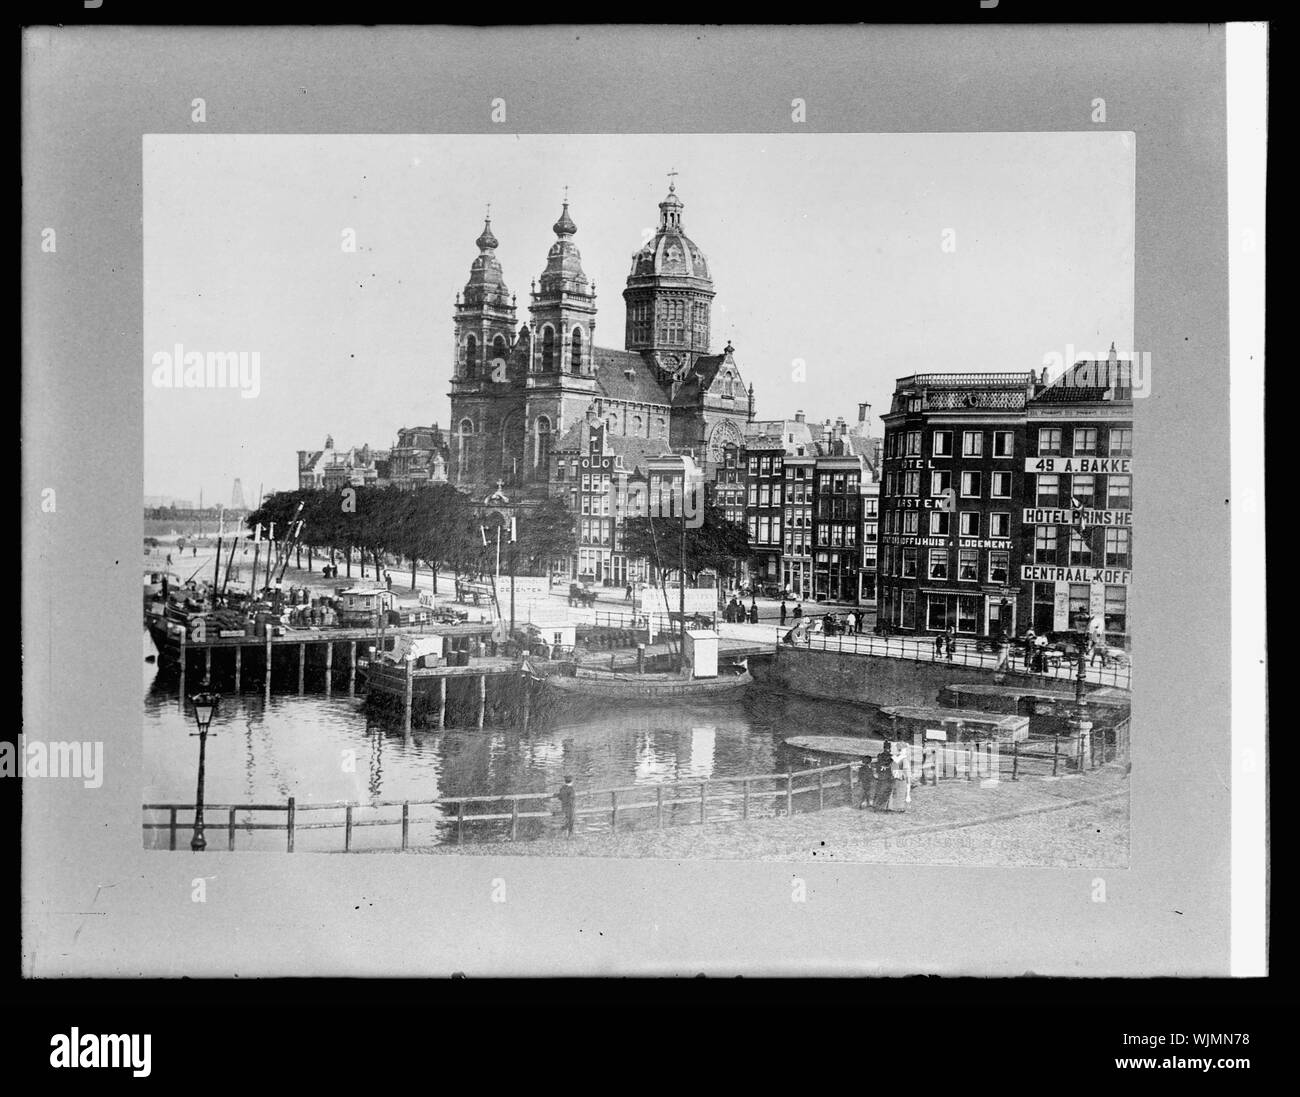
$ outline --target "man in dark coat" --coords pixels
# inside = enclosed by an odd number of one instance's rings
[[[860,773],[860,780],[862,787],[862,798],[859,805],[860,810],[869,808],[874,810],[874,797],[877,778],[875,770],[875,763],[869,754],[862,758]]]
[[[893,758],[889,743],[885,742],[882,752],[878,755],[875,765],[875,784],[872,800],[873,810],[882,811],[887,810],[892,788],[892,780]]]
[[[561,829],[569,840],[573,837],[576,818],[576,811],[575,807],[576,793],[571,776],[565,776],[564,784],[558,791],[555,797],[559,799],[563,817]]]

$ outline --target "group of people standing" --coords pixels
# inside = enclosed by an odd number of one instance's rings
[[[952,662],[955,649],[955,630],[951,627],[935,637],[935,661],[945,655],[948,661]]]
[[[868,755],[863,757],[860,772],[863,795],[859,806],[861,810],[869,809],[875,811],[904,812],[911,801],[912,766],[911,751],[906,743],[900,741],[892,744],[885,741],[882,750],[874,760]]]
[[[734,595],[723,611],[724,622],[732,623],[744,623],[748,617],[750,623],[758,623],[758,610],[756,599],[752,598],[748,612],[738,597]],[[781,620],[784,622],[784,615]]]

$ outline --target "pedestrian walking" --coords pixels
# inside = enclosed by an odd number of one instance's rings
[[[945,646],[945,635],[941,633],[935,637],[935,645],[934,660],[938,660],[943,653]]]
[[[784,597],[780,604],[780,625],[785,626],[787,619],[787,606]]]
[[[171,566],[173,563],[172,555],[168,552],[166,559],[167,565]]]
[[[865,755],[861,761],[860,780],[862,788],[862,796],[859,806],[859,810],[870,809],[875,811],[874,802],[876,779],[875,763],[871,756]]]
[[[192,551],[192,556],[195,557],[197,556],[197,545],[194,545]]]
[[[392,578],[391,573],[386,570],[384,574],[386,589],[391,591],[392,587]]]
[[[564,784],[554,796],[559,800],[562,813],[561,830],[569,840],[573,837],[576,818],[575,804],[576,794],[573,784],[573,777],[565,775]]]
[[[633,598],[633,588],[630,583],[626,585],[625,596],[625,602],[632,602]]]
[[[758,608],[756,602],[756,598],[752,598],[749,613],[749,619],[750,623],[758,623]]]
[[[947,661],[952,663],[955,646],[955,638],[950,634],[945,636],[945,649]]]
[[[797,621],[802,618],[803,614],[801,603],[796,602],[793,612],[793,618]]]

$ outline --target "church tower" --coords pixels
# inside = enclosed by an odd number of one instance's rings
[[[501,265],[495,254],[499,242],[492,231],[489,211],[482,232],[475,242],[480,254],[472,262],[469,279],[462,293],[457,296],[454,314],[455,351],[451,397],[451,483],[462,486],[482,485],[503,474],[499,437],[502,411],[499,396],[510,386],[506,367],[515,339],[516,303],[504,281]]]
[[[689,372],[698,358],[709,354],[711,303],[715,293],[705,257],[683,231],[682,218],[683,203],[675,192],[675,182],[670,182],[669,193],[659,205],[659,225],[655,237],[633,255],[632,268],[623,294],[626,304],[625,349],[643,353],[655,364],[661,380],[680,378]]]
[[[596,290],[583,271],[580,253],[573,239],[578,227],[570,216],[567,196],[559,219],[552,225],[557,239],[549,249],[545,268],[531,293],[527,374],[527,399],[522,422],[523,440],[520,480],[544,491],[549,480],[552,444],[565,430],[583,419],[597,392],[594,335],[596,316]]]

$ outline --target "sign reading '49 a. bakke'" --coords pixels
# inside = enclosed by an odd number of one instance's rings
[[[1062,474],[1106,474],[1131,475],[1132,457],[1056,456],[1040,456],[1024,458],[1024,471],[1033,473]]]

